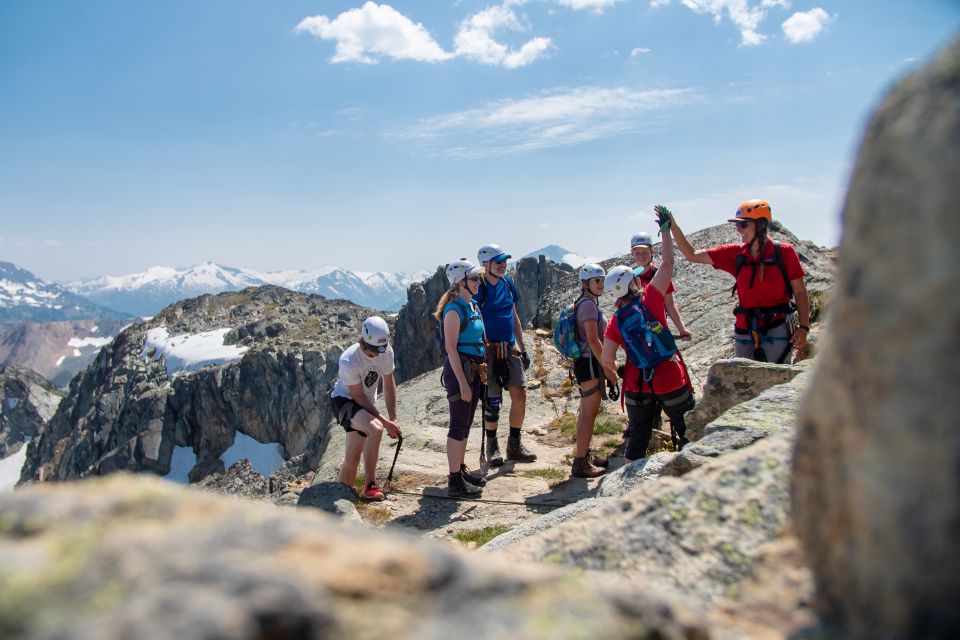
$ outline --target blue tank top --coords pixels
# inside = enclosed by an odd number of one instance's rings
[[[484,324],[480,313],[475,304],[470,302],[466,317],[466,323],[458,338],[458,352],[471,356],[481,357],[485,356],[484,337]],[[462,324],[463,315],[467,306],[463,301],[457,301],[446,304],[443,310],[443,318],[451,310],[457,314],[458,324]]]

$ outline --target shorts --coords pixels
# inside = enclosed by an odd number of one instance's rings
[[[357,404],[353,399],[334,395],[331,399],[331,405],[333,412],[334,420],[344,428],[346,432],[355,432],[365,438],[367,434],[350,427],[351,418],[364,408]]]
[[[507,386],[525,387],[525,374],[522,361],[519,355],[515,355],[511,354],[508,359],[508,381]],[[498,397],[502,395],[502,389],[497,382],[493,373],[494,366],[492,361],[488,360],[488,367],[487,384],[488,396]]]
[[[791,364],[792,359],[789,328],[786,323],[782,323],[769,329],[759,342],[765,357],[766,362],[774,363]],[[753,336],[749,334],[734,333],[734,353],[736,357],[751,359],[755,357]]]
[[[601,364],[596,358],[590,357],[582,357],[575,360],[573,364],[573,373],[577,383],[581,385],[585,382],[597,379],[603,380],[605,377],[603,373]]]

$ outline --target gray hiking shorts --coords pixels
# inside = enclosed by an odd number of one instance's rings
[[[521,358],[517,355],[511,354],[508,360],[509,367],[508,382],[508,386],[512,386],[525,387],[525,373]],[[502,395],[502,389],[498,384],[492,372],[493,366],[488,367],[487,384],[487,395],[497,397]]]

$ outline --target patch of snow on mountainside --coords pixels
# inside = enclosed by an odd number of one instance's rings
[[[148,330],[141,357],[158,359],[164,355],[168,375],[201,368],[208,365],[222,364],[240,358],[248,348],[234,345],[224,345],[224,338],[231,329],[227,328],[208,331],[195,334],[185,334],[170,336],[166,328],[161,327]]]

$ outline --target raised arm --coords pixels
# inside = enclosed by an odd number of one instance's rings
[[[661,264],[650,283],[665,296],[670,285],[674,271],[674,249],[669,230],[672,223],[670,211],[661,205],[658,205],[654,208],[658,215],[658,224],[660,225],[662,241],[661,246]]]
[[[705,250],[696,250],[688,241],[671,214],[672,225],[671,225],[672,235],[677,244],[677,248],[686,260],[693,263],[707,264],[713,266],[713,260]]]

